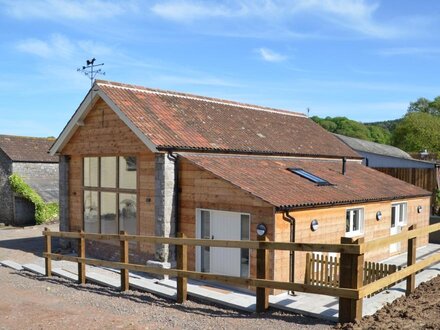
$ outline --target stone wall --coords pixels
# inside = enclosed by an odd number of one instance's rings
[[[59,167],[58,163],[36,163],[14,162],[12,166],[12,172],[21,176],[26,183],[30,186],[47,202],[59,202]]]
[[[0,150],[0,223],[11,224],[13,223],[13,194],[8,181],[8,177],[12,174],[12,163],[2,150]]]

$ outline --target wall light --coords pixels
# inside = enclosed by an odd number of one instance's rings
[[[417,208],[417,213],[421,213],[423,209],[423,208],[420,204]]]
[[[319,227],[319,224],[317,220],[315,219],[314,218],[311,222],[311,223],[310,227],[312,231],[317,231]]]
[[[267,228],[265,224],[261,223],[257,225],[256,230],[258,236],[262,236],[266,235],[267,231]]]
[[[380,221],[382,218],[382,212],[381,211],[377,211],[376,216],[376,220]]]

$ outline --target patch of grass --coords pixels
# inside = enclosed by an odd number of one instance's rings
[[[57,218],[59,214],[59,208],[58,203],[45,203],[42,197],[23,180],[20,176],[16,174],[12,174],[9,178],[9,182],[13,191],[18,195],[32,202],[35,206],[35,215],[36,223],[41,224],[53,220]]]

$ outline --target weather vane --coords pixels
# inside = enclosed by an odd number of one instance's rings
[[[94,64],[96,59],[94,58],[86,61],[86,66],[82,66],[82,67],[77,69],[78,72],[81,72],[85,74],[90,79],[92,87],[96,76],[99,74],[105,75],[105,72],[102,72],[102,69],[97,67],[100,67],[104,65],[104,63],[96,64]]]

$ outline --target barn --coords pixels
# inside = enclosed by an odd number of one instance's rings
[[[52,156],[47,153],[55,140],[48,138],[27,137],[6,135],[0,135],[0,200],[1,204],[0,211],[0,222],[10,225],[19,226],[35,224],[34,205],[29,201],[14,193],[9,183],[9,177],[13,174],[17,174],[33,189],[42,197],[45,202],[58,202],[58,157]]]
[[[270,241],[339,243],[341,237],[363,237],[367,240],[389,236],[405,230],[413,223],[421,227],[428,225],[431,193],[362,165],[362,156],[308,118],[304,114],[224,100],[113,82],[97,80],[52,147],[50,153],[60,157],[60,229],[64,231],[83,230],[87,232],[116,233],[121,230],[133,234],[171,237],[180,231],[189,237],[214,239],[253,240],[257,239],[257,228],[264,231]],[[200,271],[239,276],[255,275],[255,256],[253,250],[199,247],[190,251],[189,268]],[[292,255],[284,250],[270,253],[270,278],[277,280],[300,280],[304,277],[305,255],[298,252]],[[134,248],[137,253],[145,256],[145,262],[169,267],[175,259],[173,249],[166,245],[137,244]],[[370,260],[379,260],[400,253],[405,247],[398,244],[391,245],[366,257]],[[418,245],[426,245],[427,239],[418,239]]]

